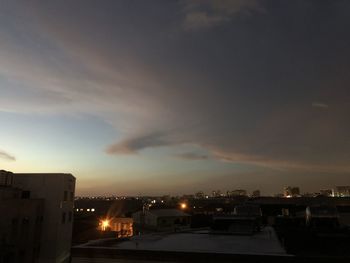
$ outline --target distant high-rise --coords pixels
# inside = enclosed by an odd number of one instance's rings
[[[236,189],[238,190],[228,191],[227,190],[227,195],[228,197],[241,196],[247,196],[247,191],[242,189]]]
[[[350,186],[336,186],[335,192],[334,195],[340,197],[350,197]]]
[[[254,190],[252,193],[252,197],[260,197],[261,193],[260,194],[260,190]]]
[[[213,190],[212,193],[212,197],[221,197],[222,195],[220,190]]]
[[[334,192],[333,189],[321,189],[320,191],[320,195],[326,196],[329,197],[334,195],[333,192]]]
[[[284,190],[284,197],[295,197],[300,196],[300,191],[299,187],[295,187],[287,186],[289,187],[285,187]]]
[[[196,193],[195,196],[197,199],[204,199],[205,197],[205,195],[203,191],[200,191]]]
[[[0,175],[0,203],[1,211],[6,211],[6,216],[1,215],[0,224],[0,238],[6,239],[8,243],[13,250],[9,250],[4,256],[4,262],[15,262],[64,263],[70,261],[70,253],[72,233],[73,209],[73,205],[75,190],[75,178],[70,174],[16,174],[1,172]],[[3,249],[0,245],[0,250]]]

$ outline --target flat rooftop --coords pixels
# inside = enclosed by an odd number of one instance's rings
[[[174,233],[170,234],[158,233],[135,236],[125,241],[105,242],[101,240],[92,241],[78,247],[108,247],[109,249],[132,250],[166,251],[183,252],[212,253],[234,254],[255,255],[287,255],[285,250],[281,245],[273,228],[269,227],[264,227],[262,231],[251,236],[233,235],[227,235],[209,234],[208,231],[195,231],[187,233]]]

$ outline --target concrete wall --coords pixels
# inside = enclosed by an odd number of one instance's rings
[[[14,174],[13,185],[24,190],[30,191],[31,198],[43,198],[45,201],[45,207],[43,225],[43,232],[41,242],[40,258],[39,262],[46,263],[53,263],[69,262],[72,233],[73,209],[74,202],[75,178],[70,174]]]
[[[16,262],[21,263],[30,262],[37,262],[39,256],[40,246],[40,239],[42,231],[42,222],[44,210],[44,199],[8,199],[6,200],[0,200],[0,209],[1,213],[0,220],[0,262]]]

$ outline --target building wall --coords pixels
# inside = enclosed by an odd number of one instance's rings
[[[71,245],[73,213],[75,182],[75,178],[70,174],[14,174],[13,185],[24,190],[30,191],[31,198],[41,198],[45,200],[45,209],[43,223],[43,232],[41,240],[40,258],[39,262],[45,263],[58,262],[56,263],[69,262]]]
[[[0,220],[0,262],[16,262],[20,263],[31,262],[38,262],[40,247],[40,240],[42,232],[42,228],[44,208],[44,199],[25,199],[13,198],[11,199],[0,200],[0,209],[1,213]]]

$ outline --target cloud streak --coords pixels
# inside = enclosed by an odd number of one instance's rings
[[[328,109],[329,107],[330,106],[324,103],[318,102],[313,102],[312,105],[312,107],[317,108]]]
[[[14,156],[4,151],[0,150],[0,158],[6,160],[11,161],[15,161],[16,159]]]
[[[111,154],[117,155],[132,154],[136,154],[140,151],[147,148],[151,148],[171,145],[175,142],[170,141],[167,134],[158,132],[159,133],[154,133],[135,137],[121,140],[121,141],[111,145],[106,149],[106,153]]]
[[[186,1],[185,8],[185,17],[183,25],[185,30],[195,30],[211,28],[230,21],[237,15],[249,15],[255,12],[265,12],[265,10],[258,1],[254,0],[194,0],[190,1]]]
[[[175,157],[185,160],[207,160],[211,157],[205,154],[201,154],[194,152],[187,152],[185,153],[176,154]]]

